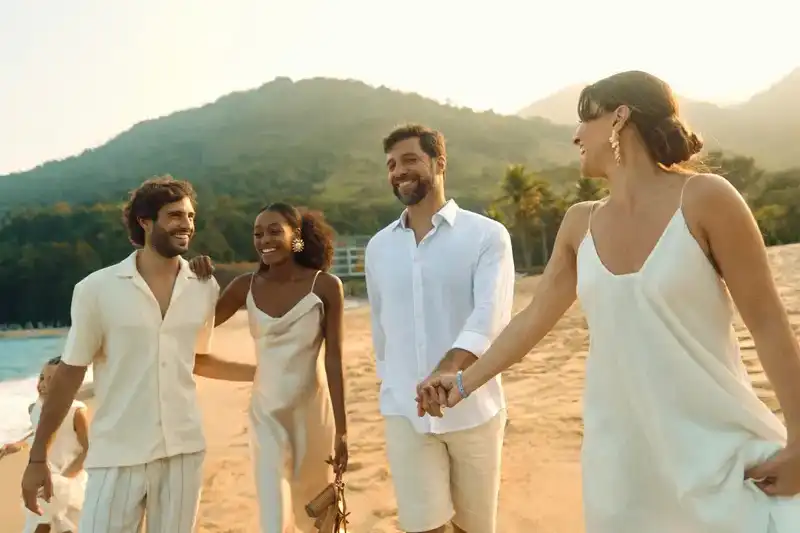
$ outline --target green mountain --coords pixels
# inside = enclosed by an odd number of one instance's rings
[[[314,79],[295,82],[283,77],[253,90],[229,94],[208,105],[141,122],[101,146],[65,160],[49,162],[29,171],[0,176],[0,212],[31,205],[48,205],[58,202],[73,204],[120,201],[127,191],[149,176],[167,173],[194,182],[202,198],[224,196],[255,199],[284,198],[316,205],[333,205],[342,201],[366,206],[394,202],[387,186],[381,140],[396,124],[415,121],[440,129],[448,137],[449,165],[449,188],[452,194],[483,201],[497,192],[497,183],[509,163],[524,164],[529,168],[546,168],[576,161],[570,129],[542,119],[529,120],[443,105],[418,95],[371,87],[361,82],[326,79]]]
[[[723,107],[715,104],[678,97],[681,112],[692,128],[701,134],[708,150],[723,150],[729,153],[755,158],[765,169],[777,170],[800,165],[800,151],[795,150],[800,134],[800,68],[797,68],[775,84],[740,104]],[[577,98],[584,85],[574,85],[563,89],[522,109],[518,114],[523,117],[549,120],[554,123],[574,127],[577,119],[576,112]]]

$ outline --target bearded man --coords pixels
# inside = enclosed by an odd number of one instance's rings
[[[145,514],[148,533],[191,533],[194,529],[201,487],[205,443],[193,374],[234,381],[253,380],[251,367],[224,361],[209,354],[219,287],[216,280],[200,281],[180,255],[186,252],[194,234],[195,194],[190,183],[163,177],[146,181],[132,193],[122,216],[135,251],[121,263],[93,272],[75,285],[71,306],[71,324],[62,358],[51,382],[48,396],[44,403],[21,486],[26,508],[41,515],[38,497],[50,500],[52,485],[47,460],[49,442],[63,420],[90,364],[94,365],[95,410],[89,430],[89,448],[85,463],[88,479],[79,529],[81,533],[139,533]]]
[[[505,400],[499,376],[436,419],[425,413],[438,410],[434,401],[416,395],[416,385],[434,372],[462,370],[479,358],[511,318],[515,275],[510,238],[504,226],[489,218],[460,208],[453,200],[446,200],[444,189],[447,161],[444,135],[423,125],[408,125],[393,130],[383,141],[389,183],[397,199],[406,206],[400,217],[374,236],[367,246],[365,264],[378,378],[381,382],[380,407],[385,423],[386,447],[398,505],[400,528],[409,533],[440,532],[451,522],[457,532],[494,533],[496,524],[502,446],[506,419]]]

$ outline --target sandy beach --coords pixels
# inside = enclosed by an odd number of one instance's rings
[[[499,532],[545,531],[549,533],[582,533],[579,451],[582,433],[581,398],[588,337],[585,321],[577,303],[533,353],[503,376],[509,407],[509,419],[504,449]],[[347,310],[345,348],[350,450],[350,468],[346,480],[353,533],[397,533],[395,502],[384,450],[382,421],[378,410],[376,381],[372,354],[368,307]],[[198,384],[209,446],[205,470],[205,486],[200,509],[199,533],[256,533],[256,510],[247,439],[247,407],[250,387],[200,379]],[[800,245],[770,249],[775,276],[796,330],[800,333]],[[22,514],[19,499],[19,478],[26,459],[26,453],[0,461],[0,522],[3,533],[21,532]],[[253,347],[243,311],[216,331],[215,348],[222,355],[237,360],[253,360]],[[736,327],[746,364],[761,398],[774,409],[778,406],[758,363],[750,335],[738,320]],[[539,279],[529,278],[518,282],[516,305],[517,310],[527,303]]]

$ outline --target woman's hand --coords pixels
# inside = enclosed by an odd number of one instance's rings
[[[347,470],[348,457],[347,436],[338,434],[335,437],[333,466],[336,473],[343,473]]]
[[[745,474],[746,479],[751,479],[765,493],[771,496],[785,496],[790,497],[800,494],[800,446],[796,441],[791,443],[764,462],[747,470]]]
[[[209,256],[201,255],[202,256],[197,256],[189,260],[190,269],[201,279],[205,280],[209,278],[213,275],[215,268],[211,259]]]

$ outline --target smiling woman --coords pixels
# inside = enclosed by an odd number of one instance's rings
[[[320,214],[299,212],[294,206],[276,202],[264,208],[254,220],[253,240],[260,259],[258,270],[238,276],[225,289],[216,307],[215,325],[221,325],[246,304],[251,333],[256,343],[258,364],[250,409],[251,433],[255,475],[260,511],[260,532],[277,533],[288,530],[312,531],[314,522],[306,516],[305,506],[327,488],[334,477],[326,459],[333,453],[335,471],[342,473],[348,464],[342,357],[344,295],[341,281],[328,272],[333,259],[333,233]],[[189,263],[201,278],[210,275],[208,257],[197,257]],[[288,473],[284,466],[286,457],[295,458],[293,467]],[[322,342],[326,345],[324,359],[319,357]]]

